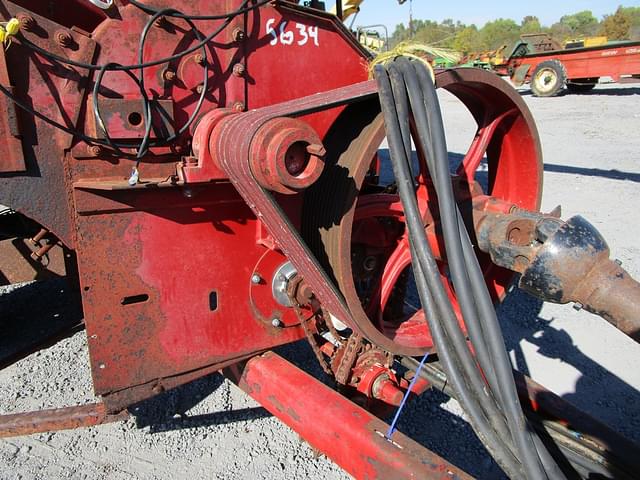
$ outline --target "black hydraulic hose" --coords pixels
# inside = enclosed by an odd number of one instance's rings
[[[493,429],[489,426],[484,412],[480,406],[480,401],[477,397],[477,391],[470,390],[467,384],[468,378],[459,373],[465,369],[459,367],[460,355],[450,355],[446,347],[448,342],[445,338],[445,331],[438,321],[452,312],[450,303],[440,282],[439,271],[424,235],[424,230],[415,199],[413,181],[407,171],[407,160],[390,81],[386,70],[380,65],[376,69],[376,79],[379,87],[381,104],[383,109],[391,157],[404,160],[392,163],[400,194],[403,199],[407,224],[411,226],[411,230],[421,230],[423,235],[413,235],[410,242],[415,261],[416,280],[421,300],[424,304],[434,339],[442,352],[443,362],[450,371],[451,380],[465,409],[468,413],[479,437],[488,447],[501,466],[514,478],[521,477],[521,469],[518,462]]]
[[[474,347],[476,355],[493,393],[501,400],[500,391],[489,351],[483,338],[484,334],[470,286],[470,280],[465,270],[463,282],[458,279],[456,291],[456,295],[459,300],[465,324]],[[418,80],[417,73],[407,58],[399,57],[395,62],[402,73],[406,83],[411,105],[415,106],[412,111],[419,139],[431,138],[431,133],[426,108],[420,108],[424,103],[423,93]],[[430,172],[435,172],[433,145],[428,141],[424,147],[428,150],[425,151],[427,167]]]
[[[501,397],[503,401],[503,408],[509,422],[516,446],[528,478],[543,480],[547,477],[532,439],[534,433],[530,431],[524,417],[514,384],[511,365],[504,346],[504,341],[497,320],[493,305],[487,309],[487,302],[480,299],[491,301],[485,286],[485,293],[476,298],[486,328],[488,345],[493,354],[494,364],[499,385],[503,389]],[[431,139],[435,156],[436,172],[435,180],[441,217],[441,222],[448,260],[453,274],[454,269],[463,268],[459,262],[464,258],[458,223],[459,217],[449,174],[448,157],[442,118],[435,87],[429,74],[421,63],[414,61],[414,66],[425,89],[425,99],[431,107],[427,109],[431,127]],[[474,264],[479,268],[476,258]],[[477,269],[471,268],[472,273]],[[481,284],[485,285],[483,278]],[[457,262],[453,261],[457,257]]]
[[[522,468],[518,460],[513,454],[510,448],[502,443],[500,438],[492,428],[482,410],[477,399],[469,390],[469,386],[461,374],[461,369],[457,359],[447,348],[439,348],[449,342],[442,326],[438,320],[438,315],[430,295],[426,279],[419,263],[417,262],[413,265],[417,290],[422,305],[425,310],[433,340],[438,347],[438,356],[444,367],[448,373],[447,378],[456,394],[455,396],[469,417],[470,422],[475,433],[488,451],[510,478],[522,478]],[[411,255],[416,254],[415,249],[411,246]]]
[[[419,146],[426,155],[431,176],[435,181],[439,202],[443,197],[451,201],[440,206],[442,223],[448,222],[445,240],[449,261],[454,254],[458,258],[456,266],[450,267],[456,293],[462,285],[474,293],[467,297],[466,312],[472,311],[488,325],[486,332],[483,323],[476,324],[476,339],[479,346],[486,349],[483,363],[490,368],[496,363],[496,378],[488,379],[507,416],[520,460],[529,479],[546,479],[545,469],[552,478],[564,478],[541,442],[528,431],[515,390],[509,361],[490,297],[453,195],[449,174],[444,131],[434,85],[425,68],[416,66],[416,72],[426,88],[427,98],[416,104],[416,92],[409,93],[400,80],[403,76],[395,67],[390,67],[392,82],[383,67],[377,67],[376,71],[394,169],[410,235],[411,250],[419,293],[428,314],[427,318],[434,333],[434,339],[442,355],[449,358],[442,361],[457,378],[452,378],[452,383],[461,396],[468,393],[469,397],[461,400],[471,419],[475,430],[507,473],[516,478],[522,477],[518,460],[509,466],[505,464],[512,452],[504,449],[503,439],[497,438],[495,443],[490,442],[496,432],[486,428],[486,416],[477,408],[481,402],[485,409],[496,412],[495,400],[489,396],[478,403],[478,378],[480,374],[476,367],[475,375],[469,371],[469,352],[464,339],[461,346],[459,339],[462,335],[448,300],[443,303],[440,293],[444,291],[440,282],[439,273],[426,239],[422,222],[418,212],[413,183],[409,167],[410,149],[410,131],[407,121],[399,123],[395,102],[404,117],[408,115],[407,95],[413,95],[412,107],[414,118],[422,117],[420,103],[427,113],[427,121],[416,127],[423,133]],[[499,373],[507,363],[509,374],[506,379]],[[440,316],[433,318],[426,308],[430,302],[432,311]],[[487,304],[492,314],[485,318]],[[457,278],[452,274],[455,268],[459,269]],[[480,382],[480,391],[484,391],[484,382]],[[396,88],[396,100],[393,94],[392,85]],[[475,367],[473,359],[470,364]]]
[[[411,150],[410,125],[410,113],[407,98],[407,92],[402,73],[396,67],[395,62],[388,67],[388,72],[399,119],[400,132],[405,150],[405,161],[400,163],[396,179],[404,184],[407,195],[411,195],[411,203],[415,204],[415,212],[411,206],[411,212],[407,217],[407,225],[410,225],[409,236],[414,239],[414,245],[419,245],[417,258],[423,265],[430,264],[435,274],[429,276],[429,284],[432,291],[436,291],[435,298],[442,316],[443,324],[464,370],[464,374],[476,395],[485,414],[501,439],[508,441],[511,435],[505,419],[496,402],[490,398],[491,394],[487,389],[478,371],[477,364],[469,349],[465,338],[459,327],[458,320],[452,308],[451,303],[443,287],[437,265],[432,255],[428,255],[425,249],[426,239],[424,233],[424,226],[415,201],[413,178],[408,167],[408,160]],[[467,313],[475,308],[470,297],[466,299],[472,304],[467,305]],[[470,293],[470,288],[466,287],[466,293]]]

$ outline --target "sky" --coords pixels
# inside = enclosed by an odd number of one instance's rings
[[[490,2],[478,0],[412,0],[413,16],[416,19],[441,21],[447,18],[458,20],[466,24],[475,23],[479,28],[488,21],[498,18],[510,18],[519,23],[527,15],[537,16],[543,24],[548,26],[559,20],[561,16],[584,10],[590,10],[600,20],[604,14],[613,13],[621,3],[624,6],[640,6],[640,0],[583,0],[579,1],[571,0],[567,1],[557,0],[538,0],[534,2],[525,0],[494,0]],[[398,23],[408,24],[409,14],[409,0],[404,5],[399,5],[397,0],[364,0],[361,6],[361,10],[355,21],[354,26],[360,26],[376,24],[384,24],[388,27],[390,35]],[[334,1],[326,0],[327,8],[334,5]],[[353,17],[346,20],[349,26]]]

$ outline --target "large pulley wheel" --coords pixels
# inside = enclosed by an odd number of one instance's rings
[[[377,98],[350,106],[344,111],[324,140],[328,153],[324,175],[305,195],[303,235],[344,296],[354,320],[371,342],[395,354],[417,356],[432,348],[433,344],[425,316],[411,288],[411,260],[401,204],[392,184],[381,184],[378,151],[385,138],[384,125]],[[530,112],[516,91],[495,75],[481,70],[463,68],[443,71],[436,76],[436,85],[455,95],[468,109],[477,123],[477,132],[463,160],[452,175],[460,203],[470,207],[476,195],[490,195],[527,209],[538,210],[542,188],[542,164],[538,134]],[[448,279],[446,256],[438,235],[438,209],[424,159],[418,151],[419,162],[416,170],[417,196],[430,244],[439,263],[443,281],[456,311],[458,307],[455,293]],[[479,253],[486,282],[495,300],[502,298],[513,273],[497,267]],[[476,173],[485,162],[488,172],[485,192],[477,181]]]

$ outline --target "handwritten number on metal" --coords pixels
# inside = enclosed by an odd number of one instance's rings
[[[287,30],[288,22],[284,19],[277,27],[275,19],[271,18],[266,21],[266,34],[271,36],[270,45],[274,46],[280,43],[283,45],[292,45],[295,41],[297,45],[302,46],[306,45],[312,39],[314,46],[319,46],[319,41],[318,26],[309,26],[295,22],[295,30]]]

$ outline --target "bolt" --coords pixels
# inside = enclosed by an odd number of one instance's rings
[[[30,15],[23,12],[19,12],[16,17],[19,21],[22,29],[26,31],[31,31],[35,28],[37,24],[34,18]]]
[[[73,38],[67,31],[61,30],[56,31],[54,36],[55,40],[60,47],[65,48],[70,48],[73,44]]]
[[[271,322],[272,326],[278,328],[282,327],[282,323],[280,319],[276,317],[274,317]]]
[[[296,299],[300,305],[307,305],[313,296],[313,292],[310,286],[306,283],[302,283],[298,288],[296,292]]]
[[[204,90],[204,86],[203,84],[200,84],[196,86],[196,92],[201,95]]]
[[[251,283],[256,285],[261,283],[262,279],[262,278],[258,273],[254,273],[251,277]]]
[[[99,156],[102,152],[102,148],[98,145],[93,145],[88,147],[88,153],[93,156]]]
[[[623,265],[622,264],[622,261],[618,259],[615,259],[614,262],[619,266]]]
[[[321,144],[309,144],[306,149],[308,153],[314,156],[321,157],[322,157],[326,154],[326,150],[324,146]]]
[[[244,103],[239,101],[233,102],[232,109],[237,112],[241,112],[244,111],[245,107]]]
[[[241,28],[237,27],[233,30],[232,35],[232,37],[234,41],[238,42],[244,40],[245,36],[245,31]]]
[[[194,60],[198,65],[204,65],[206,59],[204,55],[200,53],[197,54],[193,56]]]
[[[246,70],[245,65],[241,63],[236,63],[233,67],[232,71],[234,76],[240,77],[243,76]]]
[[[579,311],[583,309],[583,305],[579,302],[575,302],[573,305],[573,308],[577,311]]]
[[[163,77],[166,81],[171,82],[175,80],[176,75],[175,71],[168,69],[166,69],[163,73]]]
[[[363,262],[363,267],[365,271],[370,272],[374,271],[377,265],[377,259],[375,256],[371,255],[366,257]]]
[[[165,17],[163,16],[159,16],[154,22],[154,26],[158,27],[159,28],[164,28],[166,27],[168,23]]]
[[[184,197],[189,198],[193,198],[194,194],[192,189],[188,187],[184,187],[182,192]]]

